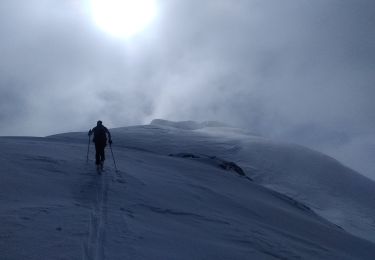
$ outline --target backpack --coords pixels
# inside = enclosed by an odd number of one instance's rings
[[[106,136],[107,129],[103,126],[97,126],[93,128],[93,132],[94,136],[93,138],[93,142],[106,143],[107,139],[107,134]]]

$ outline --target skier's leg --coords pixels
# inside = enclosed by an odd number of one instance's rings
[[[104,154],[105,145],[103,145],[99,148],[101,148],[100,151],[100,163],[102,169],[103,167],[103,166],[105,158],[105,152]]]
[[[105,146],[103,146],[101,157],[101,161],[104,162],[105,158]]]
[[[96,157],[96,165],[99,165],[100,163],[100,158],[101,160],[100,155],[101,154],[100,151],[101,149],[100,144],[99,146],[96,142],[95,144],[96,154],[95,159]]]

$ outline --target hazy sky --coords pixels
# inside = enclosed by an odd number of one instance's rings
[[[375,121],[375,0],[180,0],[158,0],[157,16],[147,28],[130,38],[115,37],[98,28],[90,14],[90,0],[0,0],[0,92],[0,135],[45,135],[62,132],[86,130],[94,125],[98,118],[110,127],[148,123],[153,117],[174,120],[216,120],[239,126],[270,137],[301,143],[328,153],[350,165],[375,177],[375,161],[370,159],[375,152],[374,130]]]

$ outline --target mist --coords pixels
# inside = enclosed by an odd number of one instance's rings
[[[113,37],[98,29],[90,16],[89,1],[57,1],[53,0],[7,1],[0,2],[0,48],[2,55],[0,62],[0,135],[32,135],[41,136],[68,131],[87,131],[99,118],[109,127],[115,127],[148,123],[155,118],[174,120],[215,120],[248,129],[254,133],[280,140],[298,143],[327,153],[370,177],[375,178],[374,164],[370,156],[375,150],[375,136],[373,132],[375,121],[374,97],[375,69],[375,3],[369,0],[263,1],[257,0],[183,1],[159,0],[157,17],[146,29],[133,37],[125,39]]]

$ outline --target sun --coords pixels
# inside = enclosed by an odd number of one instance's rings
[[[130,37],[138,33],[147,27],[155,17],[157,12],[156,4],[156,0],[91,0],[90,4],[92,17],[99,28],[104,31],[116,37]]]

